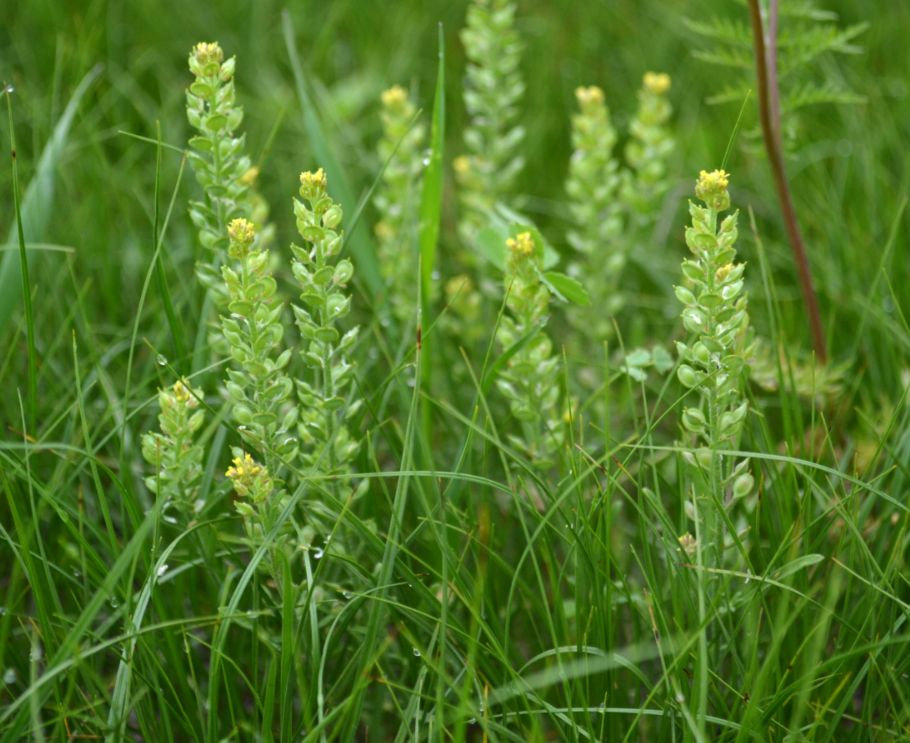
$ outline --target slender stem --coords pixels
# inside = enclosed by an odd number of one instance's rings
[[[16,146],[12,108],[12,88],[7,86],[4,90],[7,100],[12,168],[12,187],[19,251],[22,293],[25,316],[27,347],[27,425],[30,432],[35,435],[37,408],[37,359],[34,320],[29,272],[29,264],[21,212]]]
[[[787,233],[794,257],[817,356],[823,364],[827,359],[827,351],[819,307],[813,284],[811,273],[785,170],[780,131],[780,105],[777,75],[777,61],[776,57],[778,16],[778,0],[770,0],[769,33],[766,44],[759,0],[748,0],[753,33],[760,118],[764,142],[769,159]]]

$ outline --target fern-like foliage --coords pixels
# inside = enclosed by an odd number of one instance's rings
[[[861,102],[864,98],[838,81],[819,80],[813,71],[822,57],[829,54],[856,54],[862,50],[853,41],[866,30],[868,24],[861,23],[843,27],[839,25],[837,15],[821,8],[812,0],[782,0],[779,9],[779,31],[777,41],[777,61],[782,116],[787,116],[807,106],[822,104],[844,104]],[[728,85],[707,100],[713,104],[733,102],[741,103],[755,86],[752,76],[743,78],[742,71],[753,71],[755,66],[751,29],[749,25],[744,1],[735,3],[742,8],[735,17],[688,18],[684,20],[687,28],[704,41],[705,46],[695,51],[694,56],[708,63],[740,71],[741,81]]]

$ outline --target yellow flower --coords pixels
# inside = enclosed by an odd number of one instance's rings
[[[252,223],[243,218],[236,218],[231,221],[228,226],[228,237],[234,242],[246,246],[251,244],[255,238],[255,229]]]
[[[729,208],[730,200],[727,191],[729,183],[729,174],[722,170],[716,170],[709,172],[702,169],[695,187],[695,193],[697,197],[705,202],[716,211],[721,211]]]
[[[577,88],[575,91],[576,98],[580,108],[584,111],[588,112],[604,103],[604,95],[602,89],[596,86],[590,86],[586,87],[582,86]]]
[[[172,386],[172,391],[176,400],[180,403],[185,405],[190,408],[194,408],[198,406],[198,402],[192,394],[188,385],[183,380],[179,380]]]
[[[377,237],[381,240],[389,240],[395,237],[395,231],[386,221],[380,221],[374,226],[374,231]]]
[[[215,63],[220,64],[223,60],[224,56],[220,45],[216,42],[201,42],[196,44],[192,52],[195,59],[200,65],[206,65],[210,63]]]
[[[243,457],[235,457],[232,464],[225,473],[227,477],[236,482],[238,481],[242,482],[253,478],[262,473],[263,468],[255,462],[255,460],[246,452]]]
[[[644,76],[643,81],[644,88],[649,92],[658,95],[662,95],[668,92],[671,86],[671,79],[669,75],[665,73],[646,72]]]
[[[457,157],[453,161],[453,167],[456,173],[460,175],[464,175],[470,171],[471,165],[469,156],[462,155]]]
[[[513,254],[523,256],[528,256],[532,254],[534,250],[534,240],[529,230],[519,234],[514,238],[507,239],[506,243],[507,247]]]
[[[247,186],[253,185],[256,181],[260,173],[259,167],[255,166],[251,166],[239,179],[240,183]]]
[[[300,176],[301,189],[300,190],[301,196],[306,199],[311,200],[318,198],[327,190],[327,177],[322,167],[314,172],[310,171],[302,172]]]
[[[697,552],[697,540],[688,532],[687,532],[679,537],[678,538],[678,542],[682,551],[687,555],[691,556]]]
[[[381,93],[381,100],[384,107],[394,109],[403,105],[407,100],[407,93],[404,88],[399,85],[395,85]]]

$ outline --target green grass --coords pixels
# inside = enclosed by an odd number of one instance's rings
[[[562,360],[560,378],[577,399],[572,437],[557,468],[543,472],[517,452],[507,437],[518,429],[494,381],[506,360],[494,339],[503,299],[486,297],[481,342],[461,345],[448,330],[449,307],[433,290],[435,267],[447,279],[459,250],[452,159],[464,151],[462,2],[305,4],[283,14],[280,2],[163,5],[33,0],[8,8],[0,34],[0,82],[9,82],[18,174],[6,154],[0,178],[0,435],[0,741],[91,739],[125,740],[744,741],[886,741],[910,738],[910,408],[910,288],[907,277],[910,97],[904,60],[910,6],[843,0],[836,5],[843,25],[868,21],[861,55],[824,60],[817,75],[846,82],[867,99],[863,104],[803,110],[787,164],[815,278],[832,359],[846,369],[837,394],[800,395],[788,364],[775,368],[776,390],[748,387],[752,407],[738,456],[749,456],[760,494],[736,567],[700,568],[679,549],[678,536],[694,528],[686,518],[679,414],[688,401],[673,374],[651,370],[643,383],[622,372],[618,352],[684,338],[671,286],[679,281],[687,200],[697,171],[721,165],[741,104],[710,107],[704,101],[736,78],[692,58],[699,43],[681,21],[717,4],[623,0],[606,4],[519,0],[519,30],[524,39],[526,164],[515,199],[566,262],[565,190],[574,87],[599,84],[623,132],[644,70],[669,70],[677,145],[656,226],[630,254],[630,297],[607,349],[581,347],[557,302],[547,329]],[[297,535],[288,559],[263,572],[280,525],[256,548],[246,545],[223,474],[238,438],[200,332],[205,298],[192,273],[198,245],[185,206],[200,190],[184,169],[186,54],[196,41],[216,39],[238,59],[237,84],[249,149],[276,226],[280,292],[292,296],[287,244],[296,238],[290,204],[299,171],[326,166],[333,195],[344,203],[349,252],[356,265],[353,314],[361,329],[354,386],[366,404],[349,425],[362,441],[355,468],[369,485],[361,498],[303,476],[280,518],[306,524],[308,508],[333,516],[329,528]],[[415,322],[404,328],[381,321],[381,275],[371,262],[375,211],[365,200],[384,166],[377,156],[379,93],[395,82],[411,87],[434,134],[413,266]],[[759,334],[805,361],[811,342],[767,163],[750,133],[757,121],[753,96],[728,159],[753,323]],[[184,529],[149,491],[139,437],[156,426],[157,389],[194,370],[206,394],[204,510]],[[8,146],[13,133],[3,116],[0,137]],[[422,345],[416,345],[420,285]],[[500,272],[482,264],[496,287]]]

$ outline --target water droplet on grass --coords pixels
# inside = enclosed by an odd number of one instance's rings
[[[8,84],[4,86],[3,92],[7,94],[11,94],[16,91],[15,90],[14,86],[12,84]]]
[[[412,652],[415,657],[421,657],[421,652],[415,647],[416,648],[412,648]]]
[[[167,358],[163,355],[159,353],[156,357],[156,362],[161,366],[166,366],[168,362]]]
[[[14,684],[17,680],[17,671],[11,667],[6,669],[3,676],[3,681],[6,685],[10,685]]]
[[[315,560],[321,559],[324,555],[324,549],[320,547],[314,550],[313,556]]]
[[[157,569],[156,574],[157,577],[160,577],[165,574],[168,569],[168,564],[163,564]]]

